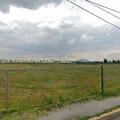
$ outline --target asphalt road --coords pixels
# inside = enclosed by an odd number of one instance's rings
[[[76,120],[74,119],[88,116],[95,115],[95,114],[103,112],[103,111],[111,108],[115,106],[120,105],[120,97],[115,97],[117,98],[111,98],[100,101],[92,100],[86,102],[81,104],[82,103],[75,103],[71,105],[65,106],[64,108],[58,109],[54,111],[49,112],[48,116],[44,116],[38,119],[39,120]],[[118,118],[114,119],[117,120],[117,119],[120,120],[119,116]]]

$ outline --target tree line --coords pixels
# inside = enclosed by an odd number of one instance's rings
[[[115,59],[111,60],[104,59],[104,63],[120,63],[120,62],[119,58],[118,60],[113,60]]]

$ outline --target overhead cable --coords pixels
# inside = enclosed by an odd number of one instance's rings
[[[87,12],[92,15],[96,17],[109,24],[119,29],[120,29],[120,27],[110,22],[99,16],[95,14],[84,8],[69,0],[67,0],[67,1],[76,6]]]
[[[84,0],[87,2],[98,8],[111,15],[119,19],[120,19],[120,17],[119,17],[116,15],[104,9],[97,5],[93,3],[88,1],[89,0]]]
[[[120,13],[120,11],[118,11],[108,7],[97,3],[89,0],[85,0],[85,1],[93,3],[100,6],[110,10],[116,12],[116,13]]]

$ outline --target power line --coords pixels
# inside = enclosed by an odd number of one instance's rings
[[[120,17],[119,17],[114,14],[113,14],[110,12],[104,9],[93,3],[88,1],[89,0],[84,0],[87,2],[100,9],[113,16],[119,19],[120,19]]]
[[[116,25],[115,25],[112,23],[104,19],[93,13],[82,7],[69,0],[67,0],[67,1],[76,6],[87,12],[92,15],[96,17],[109,24],[119,29],[120,29],[120,27],[119,27]]]
[[[115,12],[120,13],[119,11],[113,9],[103,5],[97,3],[89,0],[85,0],[85,1],[90,2],[97,5],[105,8],[111,10]]]

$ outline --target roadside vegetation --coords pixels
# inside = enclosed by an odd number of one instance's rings
[[[29,71],[10,71],[9,74],[9,86],[8,91],[9,89],[8,98],[8,112],[6,115],[6,86],[7,72],[5,71],[0,72],[0,119],[5,120],[22,120],[20,119],[29,120],[34,120],[38,118],[43,115],[47,115],[47,111],[54,108],[58,108],[64,105],[73,103],[77,100],[81,102],[91,98],[97,99],[101,99],[107,97],[115,96],[119,96],[120,94],[120,79],[119,75],[120,71],[120,68],[104,68],[104,79],[106,79],[104,83],[105,91],[104,93],[101,93],[101,76],[100,65],[89,65],[69,64],[0,64],[0,69],[4,70],[13,69],[29,69],[50,68],[82,68],[80,69],[71,69],[43,70],[33,71],[35,70]],[[68,98],[67,96],[66,83],[66,79],[67,77],[68,85]],[[120,65],[105,65],[108,67],[120,67]]]

